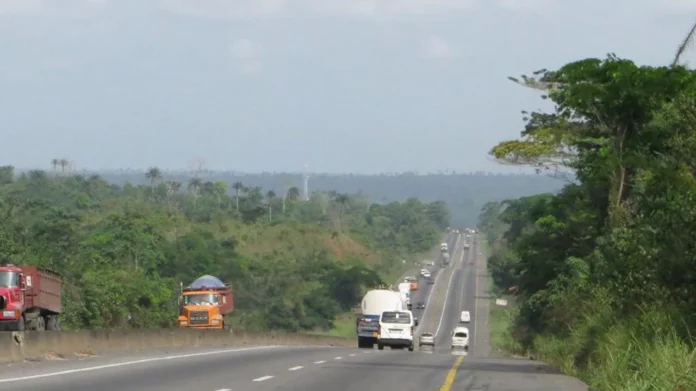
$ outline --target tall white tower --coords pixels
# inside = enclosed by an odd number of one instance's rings
[[[309,201],[309,193],[308,182],[309,178],[308,167],[305,163],[303,171],[303,197],[304,201]]]

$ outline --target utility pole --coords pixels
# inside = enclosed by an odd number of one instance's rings
[[[303,197],[304,201],[309,201],[309,190],[308,183],[309,177],[308,168],[307,164],[304,165],[303,174]]]

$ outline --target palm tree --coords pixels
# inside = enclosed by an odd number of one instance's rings
[[[289,201],[296,201],[300,198],[301,194],[299,188],[295,186],[289,188],[287,193],[287,197]]]
[[[55,158],[51,160],[51,164],[53,168],[54,174],[54,176],[57,176],[57,168],[60,164],[60,160]]]
[[[70,162],[67,159],[63,158],[64,159],[59,159],[58,164],[61,168],[61,170],[64,174],[69,164],[70,166]]]
[[[239,200],[240,194],[243,190],[244,192],[245,187],[242,182],[237,182],[233,183],[232,187],[235,191],[236,210],[239,211]]]
[[[297,187],[293,186],[286,189],[284,193],[282,200],[282,213],[285,214],[286,206],[286,200],[288,200],[292,202],[299,198],[299,190]]]
[[[272,221],[272,203],[276,196],[276,194],[273,190],[269,190],[266,194],[266,197],[269,210],[269,221]]]
[[[199,197],[199,192],[203,184],[201,179],[199,178],[191,178],[188,185],[188,190],[190,191],[194,198],[194,210],[196,209],[197,201],[198,195]]]
[[[155,183],[162,178],[162,173],[160,169],[156,167],[150,167],[147,171],[145,175],[146,177],[149,181],[151,186],[151,192],[154,196]]]
[[[334,197],[335,202],[339,205],[339,209],[338,218],[337,220],[339,229],[340,230],[342,225],[341,220],[347,204],[350,202],[350,198],[348,195],[344,194],[337,194],[335,198]]]
[[[217,198],[218,204],[218,208],[221,209],[221,197],[227,193],[228,186],[226,182],[222,181],[215,181],[213,184],[213,189],[212,189],[214,194]]]

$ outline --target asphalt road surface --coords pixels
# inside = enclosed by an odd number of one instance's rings
[[[452,261],[447,269],[439,267],[443,262],[441,252],[433,260],[434,265],[425,267],[431,272],[431,277],[435,282],[435,284],[428,284],[426,280],[419,275],[421,274],[416,275],[419,281],[419,290],[411,293],[412,313],[423,325],[423,321],[430,312],[429,307],[434,304],[430,301],[431,293],[435,287],[441,287],[443,284],[443,279],[450,277],[445,277],[452,265]],[[450,235],[448,238],[448,247],[453,254],[457,246],[461,246],[461,239],[459,235]],[[417,309],[417,304],[420,302],[426,303],[426,309]],[[436,308],[431,311],[439,311],[441,304],[434,303]],[[418,329],[423,332],[422,326],[419,325]],[[444,285],[448,282],[444,280]]]
[[[80,361],[64,361],[16,364],[0,366],[0,391],[215,391],[293,390],[310,391],[340,390],[355,391],[415,390],[520,391],[545,391],[550,390],[577,391],[589,389],[577,379],[555,374],[541,363],[522,359],[493,359],[485,357],[489,351],[486,327],[487,313],[483,296],[485,280],[481,279],[482,261],[478,255],[478,243],[475,239],[468,251],[461,250],[462,237],[449,266],[439,270],[438,280],[423,316],[421,331],[437,331],[436,349],[382,351],[353,348],[288,346],[284,347],[253,347],[219,350],[201,349],[133,355],[126,357],[103,357]],[[449,347],[452,329],[458,324],[459,314],[464,307],[472,313],[472,323],[468,324],[472,342],[469,352],[452,352]]]

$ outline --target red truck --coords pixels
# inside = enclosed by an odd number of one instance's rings
[[[52,271],[34,266],[18,266],[11,264],[0,264],[0,330],[7,331],[42,330],[60,330],[61,296],[62,279],[60,275]]]

